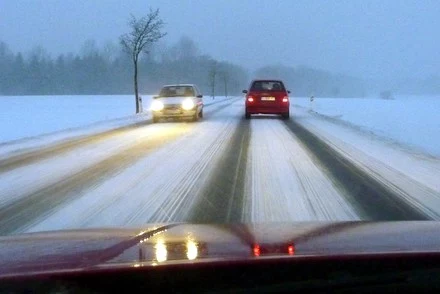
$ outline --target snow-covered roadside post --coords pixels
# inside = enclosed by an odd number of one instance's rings
[[[142,100],[142,96],[139,95],[139,113],[143,113],[143,107]]]
[[[315,96],[311,95],[310,100],[310,112],[313,112],[314,97]]]

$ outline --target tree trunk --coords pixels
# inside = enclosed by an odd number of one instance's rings
[[[133,61],[134,63],[134,84],[135,96],[136,114],[139,113],[139,102],[138,85],[138,65],[137,60],[135,57]]]

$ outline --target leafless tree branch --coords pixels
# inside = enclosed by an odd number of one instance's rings
[[[123,34],[120,38],[120,43],[124,51],[131,55],[134,66],[134,83],[136,103],[136,113],[140,112],[139,107],[138,80],[137,82],[138,62],[140,53],[145,52],[147,55],[149,46],[161,39],[167,34],[161,31],[165,24],[159,15],[159,9],[154,10],[150,8],[149,12],[146,17],[137,18],[131,14],[128,23],[131,30],[129,33]]]

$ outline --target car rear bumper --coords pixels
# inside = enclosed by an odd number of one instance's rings
[[[251,114],[284,114],[289,112],[289,107],[246,107],[246,113]]]

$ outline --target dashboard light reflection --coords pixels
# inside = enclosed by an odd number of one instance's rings
[[[193,260],[197,258],[198,254],[198,249],[197,245],[194,241],[190,240],[188,240],[186,245],[187,247],[187,257],[189,260]]]
[[[163,241],[159,241],[155,246],[155,250],[156,260],[159,262],[163,262],[167,260],[167,256],[168,254],[166,246],[164,242]]]

